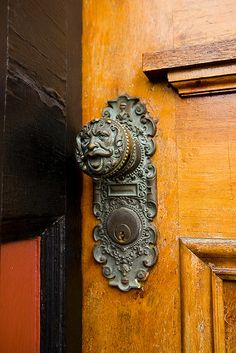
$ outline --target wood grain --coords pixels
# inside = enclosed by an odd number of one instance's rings
[[[224,310],[225,335],[226,337],[226,352],[229,353],[234,353],[236,349],[236,295],[236,283],[235,281],[231,281],[229,280],[224,282],[223,290]]]
[[[205,67],[196,66],[190,69],[178,69],[170,70],[168,73],[168,81],[173,82],[198,79],[205,78],[213,78],[213,77],[217,78],[223,76],[228,76],[235,75],[236,73],[236,63],[227,63],[221,64],[223,63],[218,63],[216,64],[210,64]]]
[[[65,289],[63,306],[64,314],[64,320],[61,320],[61,325],[65,339],[64,345],[61,349],[63,353],[77,353],[82,351],[82,281],[81,258],[81,207],[82,177],[75,160],[75,137],[78,130],[81,126],[82,120],[82,50],[81,46],[82,28],[82,1],[74,0],[68,0],[65,2],[65,10],[64,19],[66,19],[67,25],[66,37],[67,43],[67,60],[66,107],[66,162],[65,166],[66,172],[66,214],[65,223],[66,229],[65,238],[64,281],[63,285]],[[54,350],[58,353],[57,345],[55,343]]]
[[[179,252],[178,237],[183,236],[194,238],[235,238],[236,194],[235,114],[236,110],[234,94],[209,97],[199,97],[182,99],[161,79],[154,84],[145,77],[142,70],[142,53],[150,53],[174,50],[181,42],[180,34],[184,43],[188,38],[194,38],[193,45],[202,45],[196,38],[199,32],[205,35],[204,40],[210,42],[218,42],[223,40],[217,27],[220,22],[219,13],[214,16],[210,0],[205,2],[201,12],[196,14],[198,29],[193,24],[193,16],[186,17],[186,13],[201,9],[201,5],[191,0],[151,1],[105,1],[85,0],[83,4],[83,87],[82,92],[83,124],[95,117],[99,117],[107,100],[125,92],[133,96],[137,95],[147,104],[147,108],[153,117],[159,117],[158,132],[156,137],[157,152],[153,158],[158,174],[158,215],[155,222],[160,231],[158,242],[160,256],[158,262],[151,272],[143,291],[133,291],[124,294],[113,288],[109,288],[107,282],[102,275],[100,266],[95,263],[92,253],[93,244],[92,231],[96,222],[92,212],[92,182],[88,176],[83,176],[82,215],[82,262],[83,284],[83,353],[122,353],[126,352],[173,353],[184,351],[190,353],[192,347],[198,352],[212,352],[214,348],[213,343],[213,335],[211,285],[211,268],[194,254],[188,254],[192,264],[198,263],[192,274],[187,261],[185,269],[187,276],[183,284],[180,275]],[[233,10],[230,22],[230,10],[226,9],[228,16],[223,29],[227,39],[234,38],[232,23],[234,19]],[[181,312],[185,321],[194,324],[185,328],[189,334],[183,341],[187,348],[182,346],[181,333]],[[232,259],[227,257],[222,260],[217,259],[217,267],[222,262],[226,269]],[[188,32],[181,33],[179,28],[184,19]],[[180,294],[180,281],[185,294],[186,304]],[[216,0],[213,8],[222,9],[221,1]],[[219,36],[213,36],[214,29]],[[196,303],[189,296],[191,292]],[[184,315],[183,304],[187,308]],[[202,280],[198,273],[204,274]],[[181,13],[182,2],[184,7]]]
[[[174,82],[169,81],[171,85],[178,93],[182,97],[192,97],[197,96],[208,95],[221,94],[232,93],[236,91],[236,74],[231,76],[226,76],[209,78],[205,79],[205,78],[190,80]]]
[[[7,0],[0,2],[0,42],[2,43],[0,47],[0,63],[1,61],[0,70],[0,141],[3,141],[4,131],[4,126],[5,104],[5,96],[6,86],[7,56],[7,27],[8,13]],[[4,151],[1,145],[0,152],[0,205],[2,209],[2,197],[3,189],[2,191],[3,173],[3,165]],[[1,234],[2,212],[0,212],[0,242],[1,240]]]
[[[178,99],[176,105],[177,125],[176,123],[178,146],[178,166],[179,210],[180,234],[185,235],[211,237],[223,237],[234,238],[236,233],[236,228],[234,220],[236,215],[236,206],[235,202],[236,188],[236,156],[235,152],[236,140],[235,130],[236,124],[235,114],[236,110],[236,103],[234,95],[205,97],[193,99]]]
[[[1,239],[5,241],[31,236],[41,232],[59,216],[64,213],[65,203],[65,129],[66,59],[66,41],[63,2],[59,2],[31,1],[33,2],[11,0],[7,9],[7,49],[6,53],[7,63],[5,74],[6,88],[1,93],[4,98],[4,107],[2,119],[4,123],[4,132],[2,148],[3,157],[1,178],[2,196],[1,200],[2,224]],[[3,11],[0,16],[4,16]]]
[[[181,237],[180,242],[186,246],[195,254],[199,257],[201,258],[218,257],[223,258],[227,257],[231,258],[236,256],[236,239],[231,239],[207,238],[202,238],[204,239],[198,238],[182,238]]]
[[[40,248],[40,300],[40,353],[63,353],[65,348],[65,333],[64,329],[65,319],[65,240],[65,217],[61,217],[56,222],[46,229],[44,233],[41,235]]]
[[[168,70],[180,68],[192,67],[196,66],[200,67],[208,64],[221,63],[227,62],[228,63],[235,63],[236,57],[236,40],[232,39],[227,41],[214,42],[207,44],[200,44],[192,46],[169,50],[152,53],[143,53],[143,70],[146,75],[150,78],[156,78],[165,74]]]
[[[180,47],[198,44],[206,44],[211,42],[235,39],[236,33],[236,27],[234,19],[236,15],[236,4],[234,0],[226,0],[222,1],[218,0],[201,0],[197,2],[193,0],[177,0],[173,6],[173,39],[175,48]]]
[[[211,291],[211,269],[185,246],[181,246],[180,251],[181,277],[181,296],[182,304],[181,308],[182,314],[182,346],[183,352],[200,353],[206,353],[213,352],[213,323],[211,317],[212,310]]]
[[[214,352],[217,353],[225,353],[225,335],[224,314],[223,289],[223,280],[218,276],[214,273],[212,273],[212,299],[213,313],[214,335]]]
[[[168,81],[171,85],[178,93],[182,97],[194,96],[201,95],[232,93],[236,90],[236,64],[210,64],[203,67],[199,66],[189,69],[180,69],[172,70],[167,73],[167,77]]]
[[[157,45],[165,47],[171,43],[171,33],[169,29],[171,14],[171,6],[167,6],[166,1],[148,1],[142,0],[137,3],[131,0],[122,2],[118,0],[112,1],[101,0],[101,1],[84,1],[83,14],[83,125],[94,117],[99,117],[106,101],[126,92],[132,96],[139,96],[142,101],[147,104],[147,108],[152,116],[156,119],[160,114],[162,118],[158,126],[159,133],[156,137],[157,147],[157,152],[153,159],[157,164],[159,179],[159,219],[154,221],[159,225],[161,232],[158,245],[161,259],[151,272],[143,291],[132,291],[128,293],[121,293],[117,289],[108,287],[107,281],[102,275],[101,267],[95,263],[92,253],[93,244],[92,231],[96,222],[92,212],[92,182],[89,177],[84,176],[83,181],[82,210],[82,262],[83,284],[83,352],[90,353],[100,352],[107,353],[119,353],[130,352],[135,353],[178,352],[180,345],[180,323],[178,269],[178,244],[176,240],[178,225],[176,221],[177,217],[177,186],[175,116],[173,109],[174,99],[171,90],[164,83],[155,86],[146,79],[142,71],[142,52],[152,50]],[[155,14],[151,22],[149,14]],[[165,292],[161,289],[166,286]],[[169,169],[170,160],[172,165]]]
[[[235,257],[236,245],[236,241],[232,239],[223,239],[185,238],[180,238],[180,264],[181,270],[180,274],[181,286],[182,334],[183,350],[187,352],[200,352],[202,351],[219,353],[228,352],[227,343],[227,339],[225,333],[225,312],[230,311],[232,304],[228,304],[224,298],[225,294],[225,284],[228,280],[235,281],[236,265]],[[232,293],[229,293],[229,302],[233,301]],[[230,332],[234,332],[233,324],[230,328]]]
[[[80,262],[80,201],[81,179],[77,171],[74,154],[75,133],[81,124],[81,42],[81,2],[74,0],[63,1],[51,0],[47,1],[29,0],[6,0],[0,2],[0,36],[1,40],[0,57],[0,189],[0,210],[1,242],[7,243],[12,262],[15,267],[13,252],[18,260],[18,249],[14,241],[31,238],[41,234],[42,242],[41,272],[42,276],[41,291],[42,298],[41,307],[41,337],[40,348],[42,353],[77,352],[81,350],[81,285]],[[12,286],[14,290],[9,299],[19,300],[16,312],[12,314],[14,303],[12,308],[6,298],[1,298],[1,306],[7,305],[3,316],[14,316],[12,327],[7,324],[7,340],[10,336],[14,341],[8,353],[18,353],[32,338],[31,332],[18,337],[21,332],[15,324],[20,325],[21,319],[24,327],[24,300],[34,300],[31,296],[35,296],[35,305],[40,292],[32,293],[32,280],[19,271],[16,282],[20,287],[22,278],[24,288],[15,288],[14,277],[9,277],[8,289]],[[29,257],[28,265],[30,268],[34,246],[28,254],[30,241],[22,243],[21,252]],[[39,275],[39,267],[26,270],[35,272],[35,277]],[[34,353],[33,347],[23,350],[24,353]],[[36,309],[30,301],[29,308],[33,314]],[[35,325],[40,323],[38,315]],[[35,339],[35,345],[40,343]],[[18,350],[17,343],[21,345]],[[33,325],[32,320],[28,322]]]

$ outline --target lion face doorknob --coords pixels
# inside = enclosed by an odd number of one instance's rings
[[[94,119],[82,128],[76,139],[77,145],[76,155],[79,165],[83,171],[92,177],[110,176],[126,172],[130,172],[140,160],[140,151],[139,146],[132,136],[128,129],[120,123],[109,118],[104,117],[100,119]]]
[[[94,197],[93,208],[95,216],[101,221],[94,229],[94,238],[96,242],[93,253],[95,260],[103,265],[103,275],[109,280],[109,284],[117,287],[124,292],[134,288],[140,288],[149,273],[149,269],[155,262],[157,258],[156,239],[156,229],[151,222],[157,211],[156,200],[156,171],[150,159],[155,150],[155,144],[152,138],[155,133],[155,124],[143,105],[138,98],[125,95],[114,100],[108,101],[108,105],[104,110],[101,118],[92,120],[83,127],[76,137],[76,159],[82,171],[92,177],[94,182]]]

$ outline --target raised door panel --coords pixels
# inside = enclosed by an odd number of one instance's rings
[[[182,238],[180,241],[180,270],[181,292],[182,341],[183,351],[187,353],[206,353],[210,352],[219,353],[232,353],[235,349],[235,334],[236,308],[235,301],[236,259],[236,240],[232,239],[190,238]]]

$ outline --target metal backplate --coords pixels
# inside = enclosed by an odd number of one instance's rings
[[[149,273],[149,269],[157,260],[156,237],[156,229],[151,222],[157,211],[156,198],[156,171],[150,159],[156,149],[152,138],[155,134],[155,123],[146,111],[145,105],[140,102],[139,98],[124,95],[108,102],[108,106],[104,109],[102,117],[99,121],[99,126],[105,126],[109,123],[113,128],[113,132],[119,128],[119,133],[115,134],[121,136],[119,143],[120,149],[118,155],[121,160],[116,159],[114,163],[116,170],[113,174],[107,156],[102,160],[101,156],[107,154],[101,152],[101,144],[99,144],[100,157],[87,153],[93,160],[88,163],[82,145],[89,145],[89,141],[84,143],[84,135],[93,137],[93,145],[96,145],[97,128],[92,127],[93,131],[91,135],[91,124],[95,124],[98,120],[90,122],[80,134],[77,141],[78,148],[77,153],[77,159],[82,169],[94,178],[94,214],[101,222],[94,228],[94,238],[96,242],[94,249],[94,259],[103,265],[103,275],[109,279],[110,286],[116,286],[123,291],[127,291],[133,288],[140,288],[142,281],[146,280]],[[92,168],[99,170],[99,175],[93,175]],[[112,157],[114,159],[116,146],[114,144]],[[122,133],[126,135],[126,140],[122,137]],[[107,143],[106,151],[110,150]],[[122,152],[129,149],[129,153]],[[110,174],[105,175],[105,171]]]

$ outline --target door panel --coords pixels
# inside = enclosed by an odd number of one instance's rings
[[[124,93],[139,97],[146,105],[152,117],[159,117],[158,131],[156,137],[157,151],[152,159],[157,168],[158,214],[155,222],[160,232],[158,242],[159,258],[142,290],[134,290],[124,294],[108,286],[107,280],[102,276],[101,267],[95,263],[92,253],[93,242],[92,231],[96,221],[92,213],[92,182],[89,177],[83,176],[82,221],[83,323],[83,353],[125,353],[141,353],[212,352],[232,352],[235,312],[232,306],[233,291],[228,288],[222,273],[215,273],[210,264],[220,268],[235,268],[231,258],[224,258],[224,252],[235,253],[235,243],[228,240],[235,237],[235,195],[236,171],[234,146],[236,137],[235,128],[236,120],[235,116],[236,104],[234,95],[222,95],[182,98],[168,86],[167,80],[160,78],[154,82],[148,80],[142,70],[142,53],[158,51],[234,38],[236,31],[233,25],[236,8],[233,1],[186,1],[174,0],[166,2],[161,0],[139,1],[85,1],[83,7],[83,124],[95,117],[99,117],[106,101]],[[215,263],[214,244],[208,246],[213,251],[208,262],[185,245],[178,245],[183,237],[194,239],[222,239],[224,251]],[[225,324],[224,311],[234,316]],[[226,290],[230,294],[227,302],[225,294]],[[232,277],[226,281],[234,281]]]
[[[236,139],[236,124],[235,113],[236,109],[235,98],[233,94],[208,97],[183,99],[179,100],[176,104],[176,126],[178,157],[178,196],[179,218],[179,232],[184,235],[193,234],[196,236],[213,235],[219,237],[234,237],[236,229],[235,216],[235,201],[236,191],[235,187],[236,157],[235,147]]]
[[[183,352],[213,352],[217,353],[232,352],[233,334],[235,331],[235,306],[233,303],[235,296],[233,289],[235,289],[234,282],[236,278],[236,240],[232,239],[215,238],[180,238],[180,270],[181,292],[181,305],[183,348]]]
[[[39,353],[40,349],[40,258],[40,238],[36,237],[30,240],[19,241],[14,243],[1,244],[0,251],[1,260],[0,267],[1,274],[0,279],[1,316],[0,323],[1,353]]]
[[[174,47],[182,47],[196,44],[200,44],[222,40],[231,39],[235,39],[236,25],[232,20],[236,14],[236,9],[234,0],[227,0],[221,1],[201,0],[197,2],[193,0],[185,0],[181,1],[177,0],[175,3],[171,1],[173,5],[173,25]]]

